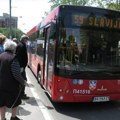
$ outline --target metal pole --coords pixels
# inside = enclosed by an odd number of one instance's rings
[[[12,38],[11,31],[11,0],[9,0],[9,13],[10,11],[9,15],[10,13],[10,18],[9,23],[10,31],[9,35],[10,39]]]

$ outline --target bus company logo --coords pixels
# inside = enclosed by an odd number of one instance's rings
[[[95,80],[90,80],[89,83],[89,89],[92,90],[96,89],[97,81]]]

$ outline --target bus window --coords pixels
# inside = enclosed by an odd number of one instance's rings
[[[52,77],[53,69],[54,55],[55,41],[53,39],[49,39],[49,46],[48,50],[49,48],[48,53],[49,56],[48,61],[48,77],[50,81],[52,81]]]
[[[54,39],[55,37],[55,33],[56,29],[55,28],[56,24],[55,21],[52,21],[51,24],[49,34],[49,39]]]
[[[37,40],[37,54],[42,57],[43,57],[44,53],[44,40]]]
[[[79,30],[75,29],[69,29],[69,28],[65,30],[64,27],[62,31],[62,32],[65,31],[63,32],[65,33],[61,33],[65,35],[60,39],[59,45],[60,44],[59,50],[60,54],[58,54],[59,61],[57,62],[60,64],[72,64],[70,65],[74,64],[79,63],[79,59],[82,63],[82,61],[85,62],[85,55],[83,57],[83,54],[85,54],[87,48],[86,49],[87,45],[87,38],[86,36],[86,40],[81,37],[81,40],[80,37]],[[81,54],[81,58],[80,56]]]
[[[31,48],[31,52],[32,54],[36,54],[37,44],[37,42],[35,40],[33,43],[32,41],[30,46]]]
[[[117,53],[119,48],[118,47],[120,35],[116,32],[116,33],[104,31],[94,31],[96,30],[91,31],[86,29],[80,29],[62,28],[64,29],[60,31],[63,32],[64,30],[65,34],[63,38],[63,36],[59,39],[58,54],[57,60],[58,66],[69,66],[69,69],[71,69],[75,68],[76,65],[92,65],[96,67],[97,67],[96,65],[100,66],[104,66],[106,68],[105,66],[108,65],[119,65],[119,58]],[[109,37],[111,33],[113,37]],[[61,34],[63,34],[62,32]],[[81,68],[80,70],[82,70]]]

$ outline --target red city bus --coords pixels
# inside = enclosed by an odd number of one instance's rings
[[[120,12],[111,10],[92,7],[82,6],[64,5],[60,5],[53,10],[47,17],[31,30],[27,33],[31,40],[28,46],[29,63],[28,64],[31,69],[36,76],[40,84],[48,93],[53,101],[60,102],[103,102],[107,101],[120,100]]]

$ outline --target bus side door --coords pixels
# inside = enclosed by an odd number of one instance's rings
[[[46,50],[45,55],[45,65],[44,78],[45,82],[44,80],[45,84],[44,84],[46,88],[49,92],[50,93],[51,93],[52,85],[52,81],[53,67],[54,63],[53,65],[54,61],[54,52],[55,44],[53,40],[51,39],[49,39],[49,30],[51,29],[47,28],[46,31],[46,46],[45,50],[46,48],[45,52]]]
[[[46,28],[45,31],[45,50],[44,63],[44,85],[47,90],[48,75],[48,47],[49,43],[48,38],[48,29],[50,28]]]

